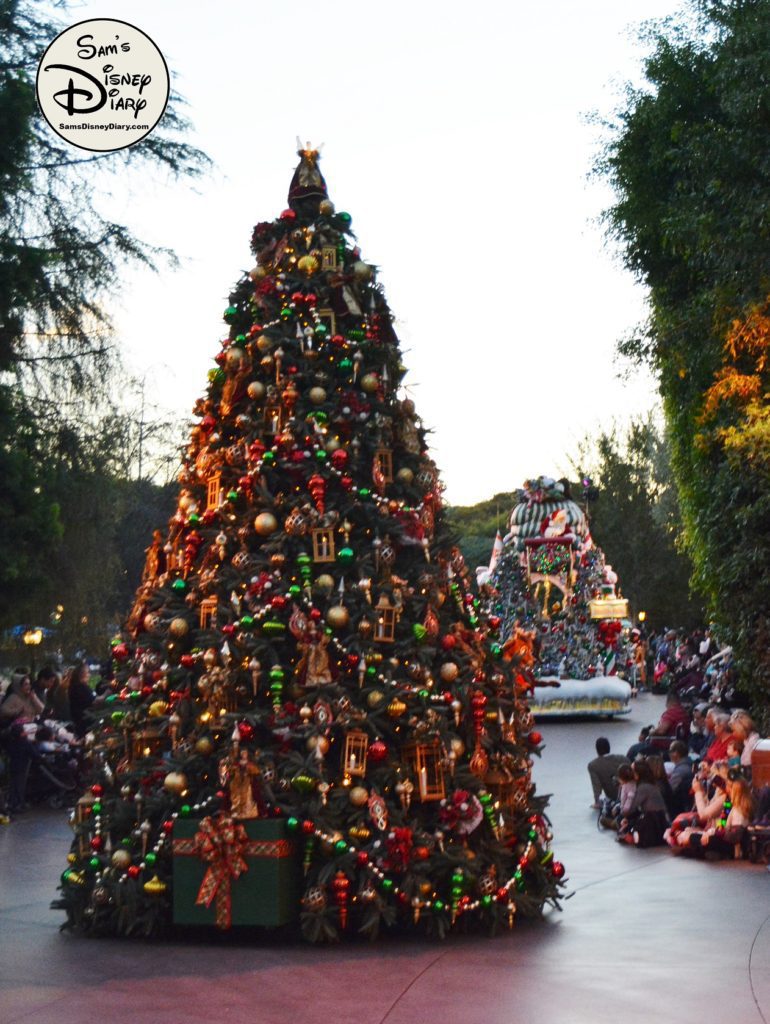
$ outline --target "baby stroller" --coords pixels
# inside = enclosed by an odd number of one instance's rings
[[[79,790],[79,763],[72,755],[64,753],[40,754],[40,760],[32,760],[27,781],[26,798],[30,804],[44,804],[51,808],[57,809],[72,806]]]

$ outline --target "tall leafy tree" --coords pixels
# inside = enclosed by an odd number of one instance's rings
[[[770,691],[770,657],[767,642],[770,620],[770,484],[761,414],[767,398],[767,369],[745,346],[733,342],[751,329],[752,318],[762,314],[770,288],[770,1],[762,0],[690,0],[684,15],[648,29],[650,52],[644,63],[646,85],[628,92],[598,167],[613,183],[617,200],[606,216],[610,233],[621,245],[625,263],[650,290],[649,321],[622,347],[626,353],[651,364],[658,376],[672,447],[672,459],[684,522],[684,536],[695,566],[695,579],[726,639],[733,643],[758,706],[767,708]],[[751,395],[741,391],[739,376],[755,376]]]
[[[189,125],[180,112],[181,99],[173,94],[160,126],[134,147],[113,153],[87,153],[59,140],[49,129],[37,107],[34,82],[40,55],[62,27],[49,17],[50,6],[31,0],[0,0],[0,233],[0,457],[6,470],[0,476],[0,512],[4,526],[0,573],[3,584],[0,620],[7,624],[23,614],[33,593],[41,597],[46,567],[60,540],[55,480],[59,477],[62,438],[84,437],[98,429],[98,417],[91,416],[120,370],[118,352],[112,344],[107,301],[127,263],[139,262],[153,267],[173,253],[146,245],[125,226],[99,212],[112,176],[120,174],[121,190],[129,187],[135,172],[167,173],[170,179],[200,174],[208,159],[183,140]],[[69,466],[70,474],[78,472],[78,462]],[[71,533],[78,524],[64,524]]]

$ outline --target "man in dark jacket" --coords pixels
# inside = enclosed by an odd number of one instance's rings
[[[592,806],[595,810],[600,808],[600,799],[603,794],[613,801],[617,799],[618,793],[618,785],[616,777],[617,770],[621,764],[629,763],[627,758],[618,754],[611,754],[609,739],[600,736],[595,743],[597,755],[587,766],[592,785],[594,801]]]

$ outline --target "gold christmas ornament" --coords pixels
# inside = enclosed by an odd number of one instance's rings
[[[147,710],[148,717],[154,718],[163,716],[168,709],[168,703],[163,700],[152,701]]]
[[[262,512],[254,519],[254,528],[258,535],[263,536],[268,536],[278,529],[278,522],[275,516],[269,512]]]
[[[377,391],[380,382],[377,373],[366,373],[361,379],[361,389],[366,393],[371,394]]]
[[[252,381],[248,386],[247,391],[248,397],[255,401],[260,401],[264,398],[266,391],[265,385],[260,381]]]
[[[208,648],[203,655],[203,662],[207,669],[214,667],[217,663],[218,659],[218,654],[215,648]]]
[[[270,351],[274,344],[271,338],[267,335],[262,334],[258,337],[256,342],[256,346],[259,352],[264,355]]]
[[[327,611],[326,618],[328,625],[335,629],[341,629],[348,625],[350,616],[347,608],[342,605],[334,605]]]
[[[129,851],[125,849],[117,849],[112,854],[111,861],[112,866],[119,870],[126,870],[131,863],[131,855]]]
[[[350,802],[353,806],[360,807],[367,803],[369,794],[366,788],[362,786],[354,786],[349,791],[349,798]]]
[[[312,255],[308,254],[299,258],[297,262],[297,269],[308,276],[312,276],[318,269],[319,265],[318,259]]]
[[[454,662],[444,662],[440,668],[440,676],[442,680],[447,683],[453,682],[457,677],[459,673],[459,668]]]
[[[321,755],[325,755],[328,751],[330,746],[330,742],[326,736],[320,735],[311,735],[306,742],[307,749],[313,751],[313,750],[318,751]]]
[[[326,401],[327,393],[325,389],[319,386],[316,386],[309,389],[308,396],[311,402],[316,405],[321,405]]]
[[[385,699],[385,694],[379,690],[372,690],[367,697],[367,705],[373,710],[379,707]]]
[[[322,199],[319,204],[319,213],[323,216],[327,217],[332,215],[334,213],[335,209],[333,202],[328,199]]]
[[[245,353],[243,349],[237,347],[233,347],[227,350],[225,360],[227,369],[233,372],[237,371],[243,363],[245,358]]]
[[[166,883],[159,879],[160,878],[156,875],[143,884],[143,890],[150,895],[161,895],[166,891],[167,887]]]
[[[387,710],[390,717],[395,719],[403,715],[407,710],[407,705],[399,698],[394,698],[389,704]]]
[[[256,265],[249,273],[249,278],[253,281],[258,281],[262,280],[266,277],[268,272],[266,268],[260,265]]]
[[[208,737],[201,737],[196,742],[194,747],[196,754],[203,756],[207,756],[211,754],[214,748],[212,740]]]
[[[188,623],[184,618],[178,617],[173,619],[172,619],[169,625],[169,632],[172,637],[179,638],[184,637],[187,633],[189,629]]]
[[[334,588],[335,584],[334,578],[329,574],[323,573],[318,576],[314,584],[315,589],[316,589],[323,593],[328,593]]]
[[[412,483],[414,479],[414,472],[408,467],[403,467],[396,472],[396,480],[403,485],[408,485]]]
[[[180,797],[186,791],[188,783],[187,777],[182,772],[170,772],[165,777],[163,783],[164,788],[169,792]]]
[[[466,749],[463,740],[458,737],[453,737],[450,741],[450,751],[458,758],[462,756]]]

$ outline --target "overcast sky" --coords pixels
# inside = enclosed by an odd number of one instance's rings
[[[385,2],[241,0],[91,0],[71,8],[69,23],[98,16],[127,20],[151,35],[167,59],[176,89],[187,99],[197,144],[216,162],[214,172],[196,187],[150,181],[129,201],[118,183],[109,213],[147,239],[173,248],[183,260],[181,269],[158,277],[132,272],[113,310],[126,359],[167,406],[188,415],[224,335],[221,317],[230,287],[252,264],[248,243],[255,221],[274,218],[285,206],[298,136],[323,146],[322,169],[337,209],[348,210],[365,259],[378,265],[410,371],[406,381],[426,425],[432,427],[435,453],[451,503],[471,503],[518,486],[530,475],[563,473],[585,434],[653,406],[655,389],[644,374],[623,383],[614,356],[614,344],[644,316],[644,295],[605,245],[596,217],[611,198],[605,187],[587,179],[597,148],[597,130],[586,121],[592,110],[607,115],[618,105],[623,82],[638,78],[642,47],[635,34],[641,20],[669,15],[679,8],[673,0],[554,0],[547,4],[508,2]]]

